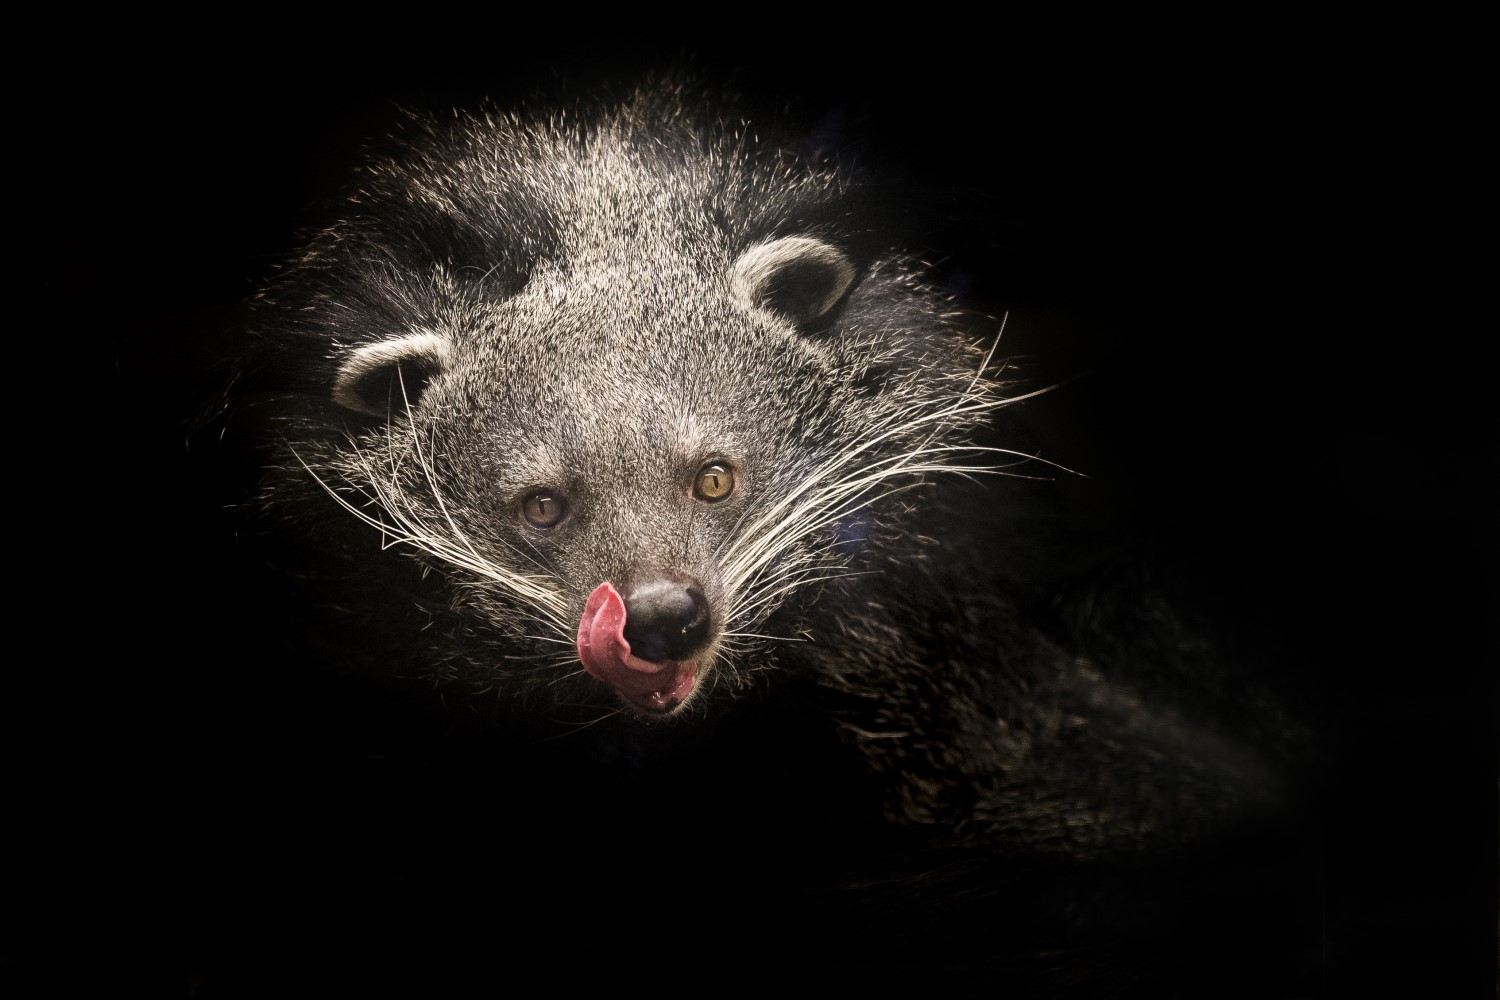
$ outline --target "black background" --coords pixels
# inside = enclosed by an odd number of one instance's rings
[[[213,510],[221,494],[185,449],[186,427],[239,308],[357,165],[361,142],[388,133],[396,105],[428,109],[573,91],[683,61],[762,106],[840,130],[865,164],[924,206],[920,240],[954,289],[982,311],[1010,314],[1002,349],[1035,384],[1064,383],[1030,407],[1048,457],[1089,475],[1050,486],[1060,510],[1150,547],[1197,584],[1205,602],[1283,657],[1331,720],[1336,779],[1329,786],[1322,996],[1357,996],[1379,983],[1492,996],[1495,967],[1494,500],[1479,489],[1494,460],[1493,72],[1481,49],[1494,24],[1337,21],[1258,13],[1254,19],[1002,14],[992,23],[798,26],[589,34],[430,15],[438,23],[330,32],[248,11],[245,23],[199,29],[170,44],[149,25],[95,26],[88,40],[49,40],[50,64],[14,134],[37,151],[12,196],[42,217],[36,273],[12,293],[53,303],[42,337],[50,358],[27,376],[97,365],[111,388],[77,404],[88,425],[59,442],[67,499],[83,498],[59,576],[44,571],[42,606],[64,608],[38,654],[13,646],[9,765],[17,792],[3,971],[40,992],[69,996],[68,983],[145,975],[168,996],[188,996],[191,914],[153,923],[150,870],[191,839],[198,788],[173,786],[171,761],[214,723],[162,724],[203,712],[194,679],[239,662],[221,603],[244,599]]]

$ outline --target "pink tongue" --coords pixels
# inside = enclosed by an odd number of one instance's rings
[[[620,595],[610,583],[604,581],[591,593],[581,618],[577,641],[579,658],[589,674],[610,684],[625,698],[641,708],[664,710],[686,698],[696,680],[696,661],[684,663],[671,660],[652,662],[631,655],[631,648],[623,633],[626,617],[626,608]]]

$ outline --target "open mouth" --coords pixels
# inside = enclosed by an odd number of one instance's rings
[[[632,655],[630,642],[624,636],[627,612],[623,598],[609,582],[601,583],[591,594],[581,617],[577,640],[579,658],[590,675],[607,683],[636,708],[655,713],[667,713],[684,702],[695,687],[698,667],[696,660],[683,661],[668,659],[653,661]]]

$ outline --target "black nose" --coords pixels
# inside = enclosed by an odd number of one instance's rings
[[[708,635],[709,619],[707,601],[698,586],[665,579],[657,579],[634,586],[625,597],[626,617],[623,632],[634,656],[650,661],[683,660],[702,647]]]

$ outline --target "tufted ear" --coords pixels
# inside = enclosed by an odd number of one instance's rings
[[[332,392],[333,401],[346,408],[378,417],[384,417],[409,405],[415,405],[431,378],[446,368],[450,351],[448,340],[433,334],[423,333],[362,346],[356,349],[340,364]]]
[[[846,292],[854,277],[854,268],[842,251],[810,237],[791,236],[759,244],[744,252],[735,263],[732,280],[734,293],[745,305],[769,309],[799,326],[807,324],[827,313]]]

